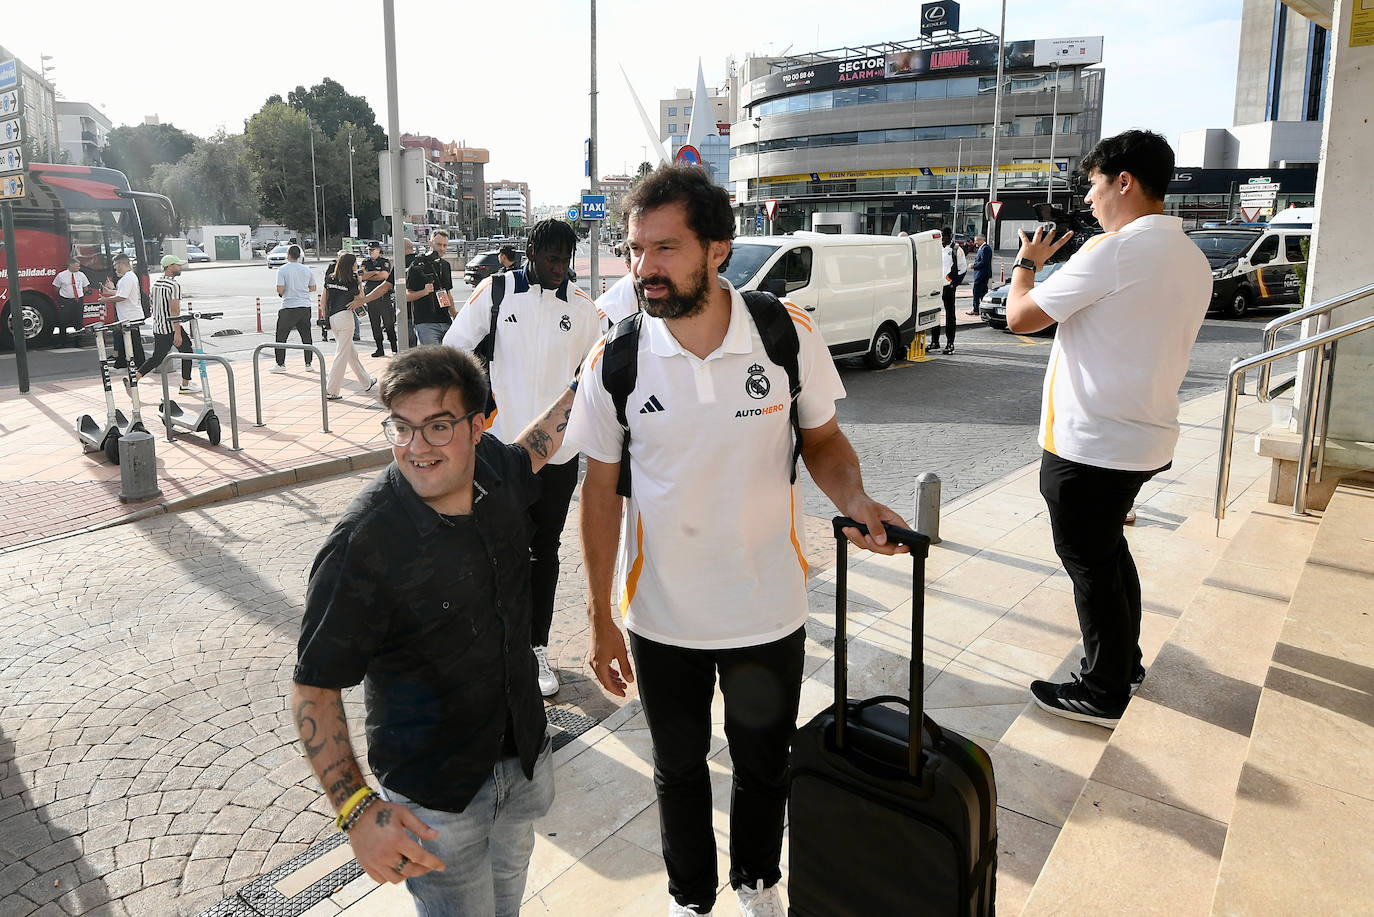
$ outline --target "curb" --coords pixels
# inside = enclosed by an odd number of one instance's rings
[[[219,485],[175,499],[149,506],[119,518],[108,520],[78,529],[32,540],[0,549],[0,555],[126,524],[138,522],[161,515],[179,512],[291,485],[383,466],[391,461],[392,449],[386,448],[323,460],[298,467],[278,470]]]

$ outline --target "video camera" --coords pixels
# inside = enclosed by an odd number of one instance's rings
[[[440,289],[442,273],[438,265],[443,259],[432,251],[427,251],[413,257],[410,267],[418,269],[426,282],[432,284],[436,292]]]
[[[1048,202],[1034,204],[1033,208],[1038,222],[1054,224],[1057,240],[1070,230],[1074,233],[1073,237],[1050,257],[1047,263],[1057,263],[1066,261],[1079,251],[1089,238],[1102,232],[1102,228],[1092,213],[1090,209],[1073,211],[1061,209]]]

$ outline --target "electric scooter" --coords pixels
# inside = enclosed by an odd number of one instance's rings
[[[208,374],[203,361],[198,361],[200,365],[201,393],[202,397],[200,406],[194,410],[188,410],[169,397],[168,401],[158,405],[165,421],[170,421],[172,426],[192,432],[204,432],[211,445],[217,446],[221,441],[221,423],[215,412],[208,384]],[[171,322],[185,324],[189,330],[194,354],[204,354],[199,328],[199,319],[213,319],[222,317],[223,312],[207,312],[199,313],[189,312],[184,315],[172,317]]]
[[[123,336],[126,358],[126,388],[131,401],[131,418],[122,419],[118,426],[118,435],[122,437],[136,431],[148,432],[141,419],[141,400],[136,377],[137,369],[133,356],[132,334],[141,333],[138,329],[145,319],[139,319],[116,323],[116,327]],[[117,440],[113,444],[113,448],[107,444],[106,453],[112,463],[120,464]]]
[[[104,425],[99,424],[90,413],[81,415],[76,420],[76,429],[84,452],[104,451],[110,462],[118,464],[118,441],[121,435],[120,428],[128,425],[128,420],[122,412],[115,407],[112,382],[112,365],[114,361],[106,345],[105,335],[120,326],[94,325],[98,363],[100,368],[102,385],[107,411]]]

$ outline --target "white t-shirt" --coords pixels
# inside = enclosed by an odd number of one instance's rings
[[[664,321],[645,315],[639,334],[636,384],[625,405],[630,428],[631,496],[626,502],[618,581],[624,583],[618,603],[631,631],[650,640],[683,647],[720,648],[751,646],[779,639],[801,627],[807,616],[805,542],[800,487],[789,484],[792,443],[786,373],[766,357],[760,336],[739,293],[721,279],[732,300],[731,320],[722,345],[703,361],[682,349]],[[603,344],[595,346],[582,375],[565,440],[595,460],[614,464],[621,460],[622,432],[602,379]],[[799,420],[803,430],[818,427],[835,417],[834,402],[846,394],[823,339],[803,310],[788,304],[799,335]]]
[[[596,305],[606,317],[608,328],[628,316],[639,310],[640,306],[634,285],[634,274],[631,272],[624,275],[596,300]]]
[[[523,269],[501,274],[505,290],[498,312],[495,355],[491,365],[491,381],[497,409],[490,421],[491,434],[503,442],[511,442],[558,399],[600,335],[601,317],[592,299],[569,281],[566,285],[567,300],[559,297],[557,291],[530,284]],[[471,351],[490,331],[492,277],[479,284],[442,338],[445,345]],[[565,443],[548,461],[557,465],[575,459],[579,451]]]
[[[123,297],[115,302],[116,321],[127,321],[141,319],[145,317],[141,301],[141,290],[138,276],[131,270],[126,272],[118,280],[116,284],[116,296]]]
[[[1181,218],[1153,214],[1137,218],[1118,231],[1095,237],[1045,282],[1033,288],[1030,295],[1039,308],[1059,323],[1043,387],[1039,442],[1046,451],[1071,461],[1109,469],[1151,471],[1170,463],[1178,436],[1178,391],[1188,368],[1190,352],[1208,308],[1212,289],[1211,270],[1205,257],[1183,231]]]
[[[84,295],[86,289],[89,285],[89,281],[84,272],[78,270],[74,273],[68,270],[64,270],[55,276],[53,285],[57,290],[59,297],[70,299],[81,299]]]

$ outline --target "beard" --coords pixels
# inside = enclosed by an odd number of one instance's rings
[[[656,275],[645,278],[635,278],[634,287],[641,309],[653,317],[663,319],[677,319],[690,317],[701,312],[707,306],[709,289],[705,258],[696,271],[689,277],[686,285],[680,288],[665,276]],[[652,301],[647,299],[643,288],[646,283],[665,286],[667,293],[662,299]]]

